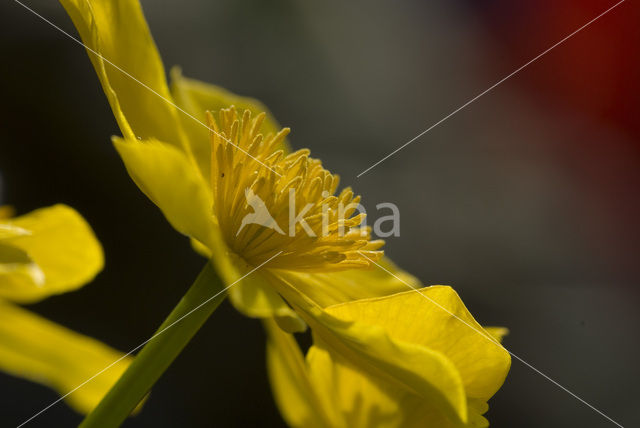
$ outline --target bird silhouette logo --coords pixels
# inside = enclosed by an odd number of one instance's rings
[[[245,197],[248,205],[252,208],[254,212],[246,214],[242,220],[241,225],[236,234],[236,237],[247,224],[257,224],[264,227],[272,229],[283,235],[285,234],[271,215],[268,210],[266,205],[263,200],[250,189],[245,189]]]

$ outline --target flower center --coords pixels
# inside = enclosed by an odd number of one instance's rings
[[[211,184],[213,192],[213,208],[227,244],[250,264],[257,265],[278,254],[270,263],[270,267],[306,271],[341,270],[368,266],[382,256],[382,240],[371,241],[370,228],[361,226],[365,214],[354,215],[361,199],[348,188],[335,195],[340,178],[323,168],[320,160],[309,157],[309,150],[304,149],[285,155],[284,140],[290,129],[285,128],[276,134],[262,135],[260,129],[266,115],[261,113],[254,117],[246,109],[241,117],[233,106],[219,112],[217,120],[212,114],[207,113],[211,134]]]

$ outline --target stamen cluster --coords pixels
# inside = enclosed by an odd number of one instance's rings
[[[262,135],[260,129],[266,115],[261,113],[254,117],[246,109],[240,117],[235,107],[219,111],[218,119],[208,112],[208,122],[211,129],[211,184],[213,191],[213,209],[228,245],[250,264],[257,265],[280,252],[270,263],[270,267],[306,271],[324,271],[365,267],[382,256],[382,240],[371,241],[371,228],[360,226],[365,214],[354,215],[360,199],[347,187],[335,196],[340,178],[323,168],[320,160],[311,158],[309,150],[304,149],[285,155],[284,140],[290,130],[286,127],[276,134]]]

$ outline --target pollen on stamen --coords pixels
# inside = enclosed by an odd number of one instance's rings
[[[276,134],[263,135],[260,130],[266,116],[264,112],[253,117],[248,109],[240,115],[234,106],[219,111],[217,119],[207,111],[208,124],[211,130],[211,185],[213,193],[213,210],[227,243],[232,250],[250,264],[257,265],[282,252],[269,263],[270,267],[304,271],[326,271],[366,267],[384,255],[380,249],[385,243],[381,240],[371,240],[371,228],[361,226],[365,214],[354,215],[360,199],[347,187],[336,195],[340,178],[322,167],[321,161],[310,157],[307,148],[285,155],[284,141],[290,130],[286,127]]]

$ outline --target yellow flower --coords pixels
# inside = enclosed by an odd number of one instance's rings
[[[509,365],[498,342],[507,330],[496,328],[483,329],[471,316],[456,293],[449,286],[432,286],[420,290],[423,296],[413,290],[391,296],[350,302],[325,308],[327,312],[342,320],[362,322],[382,328],[396,347],[413,348],[412,353],[429,355],[432,363],[425,369],[433,371],[431,378],[438,382],[437,388],[448,393],[449,397],[439,397],[437,393],[429,399],[386,376],[373,376],[361,367],[336,356],[322,340],[321,334],[314,334],[314,344],[304,358],[293,335],[284,332],[271,320],[264,321],[268,334],[267,365],[276,402],[286,422],[293,427],[331,427],[358,428],[381,427],[486,427],[489,423],[481,415],[488,410],[487,401],[501,385]],[[466,406],[467,418],[448,417],[439,398],[459,403],[460,410]],[[438,304],[425,304],[425,296]]]
[[[337,194],[338,177],[330,173],[305,150],[289,153],[286,129],[281,130],[266,108],[254,100],[235,95],[215,86],[185,78],[174,70],[171,91],[165,80],[165,71],[137,0],[61,0],[82,38],[124,137],[113,141],[134,183],[157,205],[174,228],[190,238],[196,251],[208,257],[226,284],[233,284],[228,293],[236,309],[251,317],[272,318],[286,331],[299,331],[309,325],[327,352],[372,377],[390,379],[401,389],[411,391],[456,423],[468,423],[468,405],[459,370],[450,360],[426,347],[401,339],[374,318],[345,315],[334,305],[408,291],[406,286],[419,287],[419,282],[382,257],[381,241],[371,241],[369,229],[359,227],[362,218],[349,207],[336,217],[334,209],[323,215],[322,207],[334,208],[359,201],[348,188]],[[501,384],[509,368],[509,353],[492,342],[489,348],[471,340],[467,353],[474,359],[490,361],[497,369],[477,383],[486,384],[481,398],[487,399]],[[402,312],[407,294],[396,294],[378,302],[384,312]],[[248,214],[258,215],[261,207],[271,214],[268,221],[250,225],[243,221]],[[405,312],[416,317],[430,302],[424,301]],[[433,329],[431,318],[420,319],[422,330]],[[289,189],[294,189],[295,210],[288,212],[293,205]],[[250,202],[256,195],[264,207]],[[375,267],[380,264],[393,275]],[[305,222],[292,222],[301,216]]]
[[[103,266],[103,255],[101,247],[89,226],[76,211],[66,205],[57,205],[42,209],[12,219],[9,207],[0,207],[0,370],[44,384],[64,395],[86,381],[107,366],[120,358],[122,354],[91,338],[81,335],[45,319],[12,303],[33,303],[50,296],[75,290],[93,279]],[[66,398],[69,404],[79,412],[86,413],[93,409],[127,367],[130,360],[124,359],[105,372],[99,375]]]
[[[232,283],[267,260],[268,276],[257,271],[228,290],[232,302],[238,310],[252,317],[276,317],[290,328],[304,328],[301,320],[284,301],[271,282],[277,277],[279,283],[293,283],[317,304],[324,306],[355,299],[383,295],[407,288],[398,279],[364,269],[382,257],[381,241],[370,241],[369,228],[358,228],[362,215],[352,216],[358,200],[348,188],[334,196],[340,179],[323,168],[319,160],[311,158],[307,149],[289,153],[286,137],[288,129],[281,130],[264,106],[252,99],[235,95],[215,86],[184,78],[174,70],[172,90],[166,85],[165,72],[137,1],[107,1],[61,0],[90,51],[90,57],[125,138],[114,138],[114,143],[130,175],[143,192],[158,206],[175,229],[191,238],[195,249],[210,258],[225,282]],[[285,234],[254,224],[242,225],[243,216],[253,212],[244,199],[248,189],[261,198]],[[296,211],[289,216],[289,189],[295,189]],[[286,221],[304,212],[304,221],[296,223],[292,234]],[[323,205],[331,209],[326,224],[321,221]],[[340,203],[346,207],[341,220],[334,209]],[[234,108],[225,109],[229,104],[245,108],[241,112]],[[308,236],[306,226],[319,236]],[[206,112],[219,109],[217,117]],[[320,234],[324,226],[329,233]]]

